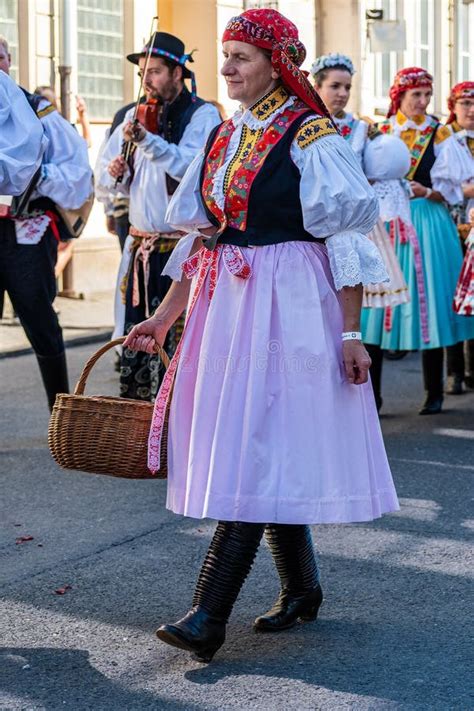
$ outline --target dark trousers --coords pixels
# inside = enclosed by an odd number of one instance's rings
[[[422,362],[424,385],[426,391],[429,397],[434,399],[443,397],[444,352],[444,348],[435,348],[422,351]]]
[[[119,241],[121,250],[123,253],[125,242],[129,233],[130,228],[129,217],[128,212],[118,217],[115,217],[115,228]]]
[[[153,402],[156,398],[165,370],[159,357],[138,351],[133,351],[126,348],[122,352],[120,376],[120,395],[125,398],[149,401]],[[173,250],[162,252],[157,250],[151,253],[149,260],[150,271],[147,290],[150,315],[154,313],[167,293],[173,281],[168,277],[161,274]],[[143,267],[140,261],[138,271],[139,305],[133,306],[133,263],[136,252],[132,252],[131,266],[127,284],[125,307],[125,334],[129,333],[133,326],[148,318],[145,311],[145,288]],[[182,320],[178,320],[170,329],[163,345],[170,358],[174,353],[182,331]]]
[[[0,292],[7,291],[15,311],[36,354],[45,357],[52,357],[62,354],[64,350],[62,331],[52,304],[56,295],[56,282],[54,272],[57,255],[57,242],[49,228],[37,245],[17,245],[13,220],[0,219]]]
[[[472,339],[467,341],[458,343],[450,347],[446,348],[447,356],[447,372],[448,376],[457,376],[462,381],[467,377],[472,379],[474,375],[474,340]]]

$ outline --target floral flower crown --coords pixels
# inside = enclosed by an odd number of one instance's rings
[[[345,55],[337,53],[329,53],[331,54],[319,56],[313,63],[310,72],[314,78],[322,69],[330,69],[336,67],[344,67],[351,75],[351,76],[355,74],[354,66],[350,58]]]

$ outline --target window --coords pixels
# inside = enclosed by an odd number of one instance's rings
[[[470,50],[470,46],[474,40],[474,3],[467,4],[461,0],[458,2],[457,15],[457,52],[456,83],[470,80],[474,74],[474,53]]]
[[[18,4],[17,0],[0,0],[0,34],[6,38],[9,44],[9,48],[12,59],[12,63],[10,71],[12,78],[18,82],[18,24],[17,10]]]
[[[378,52],[373,54],[374,62],[373,66],[375,109],[384,113],[388,106],[389,98],[388,100],[389,91],[394,76],[397,70],[397,54],[394,52]],[[383,9],[383,20],[393,20],[397,19],[396,6],[395,0],[377,0],[379,1],[370,3],[370,9]]]
[[[278,0],[244,0],[243,4],[244,6],[244,10],[256,8],[265,8],[278,9],[279,4]]]
[[[91,117],[96,120],[110,121],[115,112],[123,105],[124,44],[123,39],[123,0],[78,0],[78,92],[86,99]]]
[[[415,22],[414,64],[427,70],[434,75],[435,70],[434,63],[434,54],[433,49],[435,44],[434,37],[434,11],[433,0],[416,0],[415,14],[414,18]]]

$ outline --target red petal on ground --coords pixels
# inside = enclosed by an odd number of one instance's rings
[[[64,595],[67,591],[72,589],[72,586],[68,584],[65,585],[55,590],[54,589],[54,594],[60,595]]]
[[[34,538],[33,536],[25,535],[17,538],[16,539],[16,544],[22,544],[22,543],[34,540]]]

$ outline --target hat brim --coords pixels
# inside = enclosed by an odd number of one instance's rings
[[[143,53],[133,53],[126,56],[127,60],[135,65],[139,65],[139,59],[146,57],[146,53],[142,52]],[[191,71],[187,67],[183,65],[177,65],[182,67],[183,71],[183,78],[190,79],[192,75]]]

